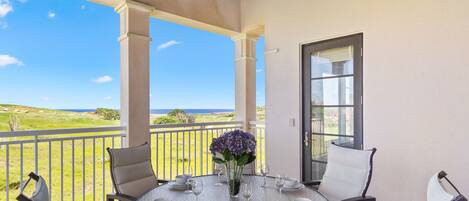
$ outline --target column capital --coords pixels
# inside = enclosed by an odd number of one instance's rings
[[[246,60],[251,60],[256,61],[256,47],[257,35],[247,34],[238,34],[240,35],[233,36],[232,39],[234,41],[235,45],[235,60],[236,62]]]
[[[138,10],[143,12],[147,12],[149,13],[153,11],[154,9],[152,6],[142,3],[131,0],[125,0],[123,1],[115,7],[115,11],[118,13],[119,13],[126,9],[130,8]]]
[[[256,42],[259,37],[259,35],[246,33],[241,33],[236,35],[235,35],[230,38],[234,41],[245,40],[250,40]]]

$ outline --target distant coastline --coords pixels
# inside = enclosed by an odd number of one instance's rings
[[[234,112],[234,109],[183,109],[186,113],[193,114],[202,114],[221,113],[225,113]],[[151,109],[150,112],[150,114],[166,114],[173,110],[174,109]],[[62,111],[77,112],[94,112],[97,110],[95,109],[57,109]]]

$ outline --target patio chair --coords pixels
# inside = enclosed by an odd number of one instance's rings
[[[428,184],[427,191],[427,201],[468,201],[453,184],[446,176],[447,176],[446,172],[442,171],[439,172],[439,173],[433,176],[430,180]],[[449,193],[442,184],[443,177],[447,182],[448,182],[457,193],[458,195],[455,196]]]
[[[47,186],[46,182],[43,177],[38,175],[33,172],[30,172],[28,176],[29,178],[24,185],[20,188],[20,193],[16,198],[17,201],[50,201],[49,190]],[[23,194],[24,191],[31,180],[35,180],[35,189],[31,197],[27,197],[27,196]]]
[[[155,176],[151,163],[151,155],[149,143],[145,143],[145,144],[135,147],[115,149],[107,148],[107,150],[110,156],[110,167],[112,180],[116,193],[107,195],[107,200],[110,201],[116,200],[123,201],[133,201],[145,193],[155,188],[162,183],[168,182],[164,180],[158,180]]]
[[[366,195],[372,176],[373,164],[373,157],[376,151],[376,147],[370,150],[358,150],[349,148],[341,147],[332,143],[328,150],[328,161],[325,173],[321,181],[310,181],[304,182],[305,185],[314,187],[330,201],[375,201],[376,198]]]

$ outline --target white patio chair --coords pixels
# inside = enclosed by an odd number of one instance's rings
[[[29,178],[21,188],[20,192],[20,196],[19,194],[16,199],[19,201],[50,201],[49,190],[47,186],[46,182],[43,178],[43,177],[32,172],[28,174]],[[35,180],[35,189],[30,198],[25,195],[23,193],[25,189],[31,180]]]
[[[447,177],[446,178],[447,174],[443,171],[440,171],[440,172],[432,177],[429,181],[427,189],[427,201],[467,201],[467,200],[459,191]],[[445,179],[454,189],[458,194],[456,196],[449,193],[442,184],[442,179]]]
[[[312,181],[304,182],[305,185],[316,186],[319,192],[323,194],[329,201],[375,201],[376,198],[366,195],[372,177],[373,165],[373,157],[376,151],[376,147],[370,150],[359,150],[341,147],[333,143],[329,146],[328,153],[328,159],[325,173],[321,181]]]

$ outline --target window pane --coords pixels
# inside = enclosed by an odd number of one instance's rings
[[[340,146],[349,147],[353,147],[353,137],[346,137],[332,136],[316,135],[312,135],[312,160],[327,162],[327,151],[329,147],[332,142]]]
[[[353,77],[342,77],[340,78],[334,78],[326,79],[312,80],[311,87],[312,92],[311,93],[312,105],[353,105],[353,94],[354,96],[353,87]]]
[[[311,128],[313,133],[322,133],[331,134],[346,135],[353,136],[353,118],[354,114],[353,111],[353,107],[313,107],[312,110]]]
[[[316,78],[336,76],[340,75],[353,74],[353,46],[347,46],[343,47],[337,48],[314,52],[311,56],[311,67],[312,78]]]

